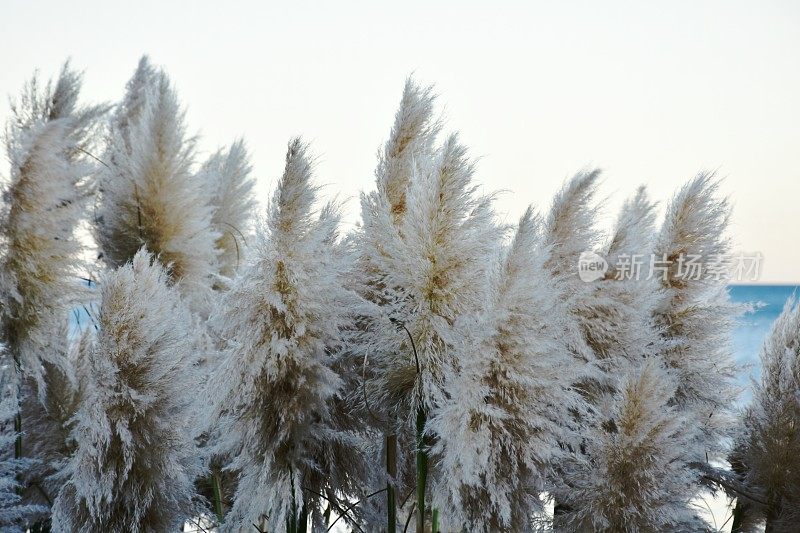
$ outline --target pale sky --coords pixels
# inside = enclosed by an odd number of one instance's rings
[[[44,76],[54,75],[67,56],[85,73],[85,98],[116,102],[142,53],[167,69],[188,109],[189,128],[201,134],[200,148],[206,153],[243,135],[251,150],[262,203],[282,170],[286,142],[295,134],[305,136],[318,156],[317,177],[327,193],[349,198],[347,222],[358,220],[358,192],[372,187],[377,150],[388,134],[406,76],[436,85],[449,130],[458,130],[479,161],[477,179],[486,191],[504,190],[496,206],[510,223],[530,204],[544,210],[565,178],[589,164],[605,170],[601,194],[608,199],[608,215],[642,183],[664,204],[676,189],[700,170],[716,168],[734,205],[731,233],[736,250],[764,254],[762,282],[800,282],[800,229],[796,217],[800,188],[800,1],[477,2],[255,2],[109,2],[4,0],[0,12],[0,95],[15,95],[37,67]],[[9,109],[0,106],[0,121],[5,122]]]

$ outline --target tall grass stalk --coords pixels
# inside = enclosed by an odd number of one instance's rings
[[[15,458],[19,460],[22,456],[22,419],[21,414],[18,413],[14,419],[14,430],[16,434],[15,445]]]
[[[427,450],[425,445],[424,432],[426,420],[426,416],[424,410],[420,408],[417,414],[416,425],[417,447],[416,457],[417,479],[417,485],[416,489],[417,495],[417,520],[416,533],[425,533],[425,514],[426,510],[425,503],[425,499],[427,476],[428,459]]]
[[[393,433],[386,436],[386,466],[389,479],[387,485],[387,533],[396,533],[396,495],[394,483],[397,475],[397,435]]]
[[[14,453],[15,459],[22,459],[22,417],[21,406],[19,406],[19,397],[18,400],[18,409],[14,419],[15,442]],[[17,374],[21,380],[22,375],[21,368],[21,364],[18,356],[15,355],[14,360]]]
[[[212,485],[214,510],[220,523],[224,518],[224,512],[222,502],[222,493],[220,475],[217,469],[215,468],[212,473]]]

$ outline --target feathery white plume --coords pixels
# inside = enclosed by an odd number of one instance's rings
[[[148,92],[158,83],[159,71],[152,65],[148,56],[144,55],[140,59],[134,74],[127,83],[124,97],[115,110],[113,119],[114,129],[122,138],[129,151],[131,147],[130,131],[133,125],[140,117],[146,104]]]
[[[564,334],[570,349],[579,361],[592,362],[596,356],[587,337],[589,332],[585,331],[588,324],[584,317],[591,314],[591,307],[594,302],[594,290],[591,285],[581,280],[578,274],[578,265],[581,254],[595,250],[600,237],[595,227],[597,208],[593,203],[600,173],[599,169],[579,172],[563,186],[554,198],[543,228],[544,242],[550,249],[550,254],[545,266],[557,280],[563,284],[563,304],[574,317]],[[596,379],[595,371],[585,365],[583,369],[589,379]]]
[[[65,64],[56,83],[41,89],[35,77],[26,87],[19,102],[12,106],[12,118],[7,127],[5,140],[12,173],[2,189],[4,202],[0,216],[0,334],[17,366],[37,380],[40,396],[45,394],[41,363],[46,362],[69,372],[66,361],[49,348],[54,331],[61,332],[60,325],[71,309],[85,294],[78,277],[82,273],[80,258],[81,245],[73,233],[80,220],[88,191],[87,177],[93,170],[85,154],[92,141],[97,119],[105,110],[103,106],[80,107],[77,102],[82,77]]]
[[[80,402],[81,391],[78,386],[74,370],[85,356],[92,340],[92,331],[88,330],[76,339],[69,333],[69,325],[66,320],[54,330],[51,343],[47,348],[67,363],[67,371],[62,367],[43,362],[42,379],[46,393],[40,394],[36,379],[28,378],[23,384],[21,398],[22,426],[24,430],[23,443],[24,455],[36,459],[25,474],[25,501],[50,505],[57,495],[64,482],[63,470],[76,445],[70,434],[68,423],[76,413]]]
[[[446,381],[446,400],[434,412],[429,424],[436,441],[432,452],[439,458],[439,476],[434,487],[434,504],[442,511],[444,527],[461,525],[470,531],[531,530],[534,513],[542,511],[542,493],[547,490],[552,458],[559,453],[559,422],[576,403],[575,393],[569,391],[571,359],[560,337],[566,318],[553,282],[544,266],[549,251],[541,244],[538,220],[529,209],[521,219],[513,241],[502,257],[490,281],[491,289],[485,308],[473,316],[459,319],[463,334],[458,346],[460,370],[452,369]]]
[[[253,523],[271,530],[285,527],[287,521],[299,520],[307,511],[322,515],[319,500],[313,492],[324,493],[331,478],[345,475],[332,469],[333,450],[350,437],[335,429],[331,410],[343,382],[332,368],[342,348],[340,334],[351,311],[351,295],[342,285],[340,264],[334,249],[339,216],[334,205],[325,206],[315,217],[316,188],[311,182],[311,165],[305,145],[297,138],[290,143],[284,172],[270,204],[266,221],[256,237],[250,262],[223,298],[211,322],[217,334],[227,341],[222,364],[211,377],[209,392],[215,452],[232,459],[229,468],[240,472],[235,501],[222,526],[228,531],[252,531]]]
[[[722,439],[730,431],[733,407],[738,393],[735,381],[736,369],[732,356],[732,332],[742,308],[731,303],[727,288],[730,276],[729,241],[723,236],[730,212],[727,201],[717,198],[718,185],[710,174],[700,174],[681,189],[670,203],[655,248],[655,259],[667,268],[656,274],[661,292],[654,317],[665,341],[661,354],[676,379],[677,387],[675,401],[697,435],[693,446],[688,451],[696,461],[704,462],[724,449]]]
[[[406,213],[408,189],[414,175],[432,164],[435,150],[434,142],[441,126],[434,116],[434,95],[432,87],[422,87],[410,78],[406,82],[400,104],[388,139],[378,154],[378,164],[375,172],[377,192],[362,200],[362,210],[381,210],[370,215],[362,215],[365,231],[355,233],[353,242],[357,260],[352,273],[353,285],[370,305],[364,308],[351,331],[356,334],[350,342],[351,365],[360,367],[354,387],[350,387],[348,403],[358,407],[363,427],[376,431],[375,442],[385,441],[381,436],[384,432],[391,443],[398,438],[400,446],[394,448],[399,455],[391,461],[390,471],[398,470],[394,481],[401,491],[411,490],[414,483],[413,466],[414,433],[409,427],[397,433],[397,406],[387,406],[375,395],[374,386],[381,388],[372,367],[376,344],[385,349],[386,337],[394,335],[392,343],[405,342],[403,330],[386,319],[391,314],[394,287],[384,294],[384,266],[373,260],[373,254],[383,254],[386,236],[393,240],[398,232],[402,232],[402,222]],[[372,446],[370,452],[375,454],[368,469],[373,479],[364,480],[364,485],[374,487],[386,484],[386,474],[374,465],[384,464],[387,450],[380,446]],[[383,524],[386,511],[384,498],[371,498],[359,507],[365,510],[368,525],[377,527],[377,523]],[[388,429],[382,420],[387,417],[393,420]],[[406,345],[405,355],[411,355],[410,346]],[[376,224],[381,224],[381,231],[376,231]],[[383,396],[383,391],[376,394]]]
[[[655,240],[655,205],[648,199],[643,186],[635,195],[624,203],[620,211],[610,241],[603,251],[610,268],[603,277],[587,284],[591,292],[584,300],[586,306],[578,308],[578,314],[585,338],[597,358],[606,361],[602,366],[604,373],[614,375],[623,358],[636,365],[645,357],[653,355],[657,350],[658,336],[651,314],[657,302],[657,282],[650,278],[647,271]]]
[[[689,444],[692,435],[685,431],[686,421],[671,403],[674,390],[669,376],[661,367],[656,357],[646,361],[638,370],[632,367],[623,377],[610,405],[600,413],[605,420],[602,425],[588,428],[585,441],[586,453],[574,455],[564,468],[569,472],[570,488],[560,496],[561,502],[571,510],[559,524],[564,530],[579,532],[588,531],[645,533],[655,531],[700,531],[704,529],[689,508],[693,476],[686,459],[685,449]]]
[[[791,531],[800,519],[800,401],[800,306],[793,297],[786,304],[781,314],[776,320],[761,349],[761,379],[755,384],[753,401],[746,411],[743,422],[743,434],[737,439],[736,456],[744,465],[744,481],[753,492],[760,494],[766,504],[752,502],[757,511],[757,516],[766,519],[768,531]]]
[[[105,276],[100,282],[101,294],[97,340],[80,369],[83,391],[80,407],[75,417],[72,437],[77,443],[77,449],[66,467],[67,480],[54,503],[53,531],[60,532],[127,531],[133,532],[164,531],[176,528],[195,511],[193,481],[199,473],[199,463],[187,422],[191,417],[189,392],[193,384],[193,365],[195,361],[191,339],[191,315],[180,299],[177,289],[167,284],[167,274],[146,251],[139,251],[130,263]]]
[[[196,310],[202,310],[208,297],[217,261],[215,242],[219,235],[211,228],[212,211],[207,183],[192,171],[194,156],[194,138],[187,138],[184,115],[175,92],[166,74],[161,71],[153,72],[147,63],[141,65],[128,86],[128,94],[111,127],[111,132],[105,160],[109,162],[101,175],[101,191],[97,224],[97,236],[107,265],[117,267],[129,261],[140,248],[145,247],[167,268],[172,281],[179,284],[183,294],[189,298]]]
[[[563,186],[554,198],[544,225],[544,241],[552,248],[548,264],[549,268],[557,274],[577,279],[577,259],[582,252],[594,249],[600,236],[594,226],[598,208],[592,204],[601,172],[597,169],[580,171]]]
[[[406,82],[401,101],[390,136],[379,156],[379,162],[376,172],[376,180],[378,191],[387,201],[395,221],[401,220],[406,210],[406,198],[408,186],[415,171],[415,162],[430,158],[434,150],[434,140],[440,129],[440,124],[433,116],[433,105],[435,98],[432,87],[421,87],[410,78]]]
[[[486,285],[490,262],[502,238],[503,230],[495,224],[491,207],[491,197],[478,196],[472,183],[473,166],[466,156],[466,150],[453,134],[430,160],[418,161],[408,189],[405,215],[399,227],[394,224],[391,203],[381,191],[362,196],[363,229],[360,235],[360,247],[376,277],[372,283],[380,289],[384,319],[375,322],[366,338],[375,361],[369,361],[376,379],[372,385],[377,403],[386,405],[403,420],[412,421],[418,408],[431,409],[441,398],[445,366],[454,364],[458,357],[454,348],[457,338],[454,326],[456,319],[481,307],[485,301]],[[418,362],[405,332],[396,328],[388,319],[403,324],[415,340]]]
[[[23,488],[20,482],[35,463],[29,459],[15,458],[15,444],[17,440],[17,435],[15,431],[14,420],[18,412],[18,388],[16,372],[10,363],[5,363],[0,368],[0,529],[5,532],[14,533],[24,533],[34,521],[45,513],[47,508],[40,505],[31,505],[24,502],[21,495]],[[0,350],[5,350],[4,346],[0,343]]]
[[[255,183],[251,176],[251,168],[246,147],[242,140],[237,140],[226,150],[219,150],[206,161],[200,171],[212,193],[210,202],[213,208],[211,223],[214,230],[218,235],[215,245],[219,252],[219,273],[226,278],[232,278],[244,260],[244,253],[251,230],[251,215],[255,202],[252,192]]]

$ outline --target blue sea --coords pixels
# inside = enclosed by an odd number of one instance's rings
[[[750,391],[750,377],[758,378],[760,370],[759,350],[774,321],[780,314],[787,300],[795,294],[800,295],[800,285],[730,285],[729,290],[732,301],[750,304],[754,307],[753,311],[742,317],[733,337],[734,356],[738,364],[746,366],[741,375],[742,384],[748,388],[742,396],[742,401],[747,401],[751,396]]]

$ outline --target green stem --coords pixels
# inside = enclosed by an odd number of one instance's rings
[[[213,501],[215,513],[219,521],[222,522],[224,518],[224,514],[222,502],[222,492],[220,476],[218,471],[215,467],[212,472],[212,486],[214,502]]]
[[[397,438],[396,434],[391,434],[386,436],[386,463],[387,473],[390,479],[387,484],[387,533],[396,533],[396,494],[394,484],[397,474]]]
[[[432,511],[432,525],[431,532],[434,533],[439,533],[439,511],[436,507]]]
[[[421,407],[417,412],[416,426],[417,448],[416,456],[417,478],[417,485],[416,489],[417,495],[417,512],[416,533],[425,533],[425,501],[427,474],[427,468],[428,458],[424,440],[424,432],[426,420],[425,413]]]

